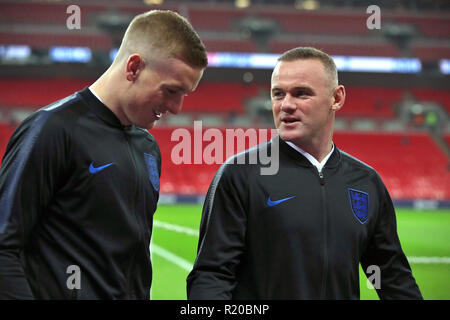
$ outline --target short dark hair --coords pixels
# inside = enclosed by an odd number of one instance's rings
[[[283,53],[278,59],[281,63],[283,61],[288,62],[305,59],[316,59],[321,61],[325,69],[336,82],[336,86],[338,83],[338,75],[336,66],[331,56],[320,50],[312,47],[298,47],[289,50]]]

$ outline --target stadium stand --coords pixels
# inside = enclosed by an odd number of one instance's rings
[[[94,0],[81,2],[82,10],[81,21],[83,28],[67,32],[66,24],[68,1],[53,2],[25,1],[0,1],[0,45],[30,45],[33,52],[45,52],[51,46],[80,46],[92,48],[94,54],[109,52],[114,46],[115,40],[98,25],[97,18],[104,13],[120,14],[125,17],[156,8],[176,10],[187,17],[198,31],[210,52],[263,52],[280,53],[297,46],[314,46],[334,55],[390,57],[417,57],[427,64],[436,65],[440,59],[450,59],[450,18],[443,2],[414,10],[405,10],[413,1],[398,1],[401,5],[383,11],[383,23],[413,26],[414,33],[404,49],[380,31],[365,28],[367,15],[362,1],[355,1],[355,8],[326,7],[333,1],[322,0],[323,10],[298,10],[286,1],[270,5],[268,1],[256,1],[256,5],[240,10],[222,1],[180,2],[168,1],[162,6],[147,7],[142,1]],[[450,200],[449,170],[450,126],[442,134],[442,144],[424,127],[411,126],[407,119],[401,118],[402,109],[412,107],[402,103],[406,93],[410,93],[418,103],[432,102],[448,116],[450,112],[450,94],[446,85],[436,86],[410,87],[408,82],[386,86],[382,79],[370,85],[359,83],[356,79],[346,84],[347,100],[337,116],[335,144],[375,168],[384,180],[392,197],[397,200],[411,199]],[[183,127],[193,136],[193,120],[204,120],[205,132],[208,123],[224,132],[230,123],[253,128],[263,125],[249,115],[248,101],[269,89],[269,82],[235,80],[209,81],[207,75],[196,91],[186,97],[182,115],[164,119],[151,132],[159,142],[162,154],[161,194],[175,194],[185,196],[204,195],[220,164],[176,164],[170,160],[177,141],[170,141],[175,128]],[[25,66],[22,76],[0,76],[0,114],[4,115],[0,127],[0,155],[3,155],[8,140],[15,126],[11,113],[16,112],[27,113],[49,104],[91,84],[96,78],[69,75],[65,77],[42,74],[38,77],[27,75]],[[247,17],[275,22],[274,37],[261,45],[241,23]],[[442,82],[448,81],[448,76],[442,76]],[[270,110],[264,114],[270,118]],[[202,152],[208,143],[204,142]],[[369,79],[373,74],[365,74]]]
[[[51,78],[47,79],[0,79],[0,106],[29,108],[34,109],[49,104],[93,83],[94,79]],[[195,91],[186,97],[183,108],[184,112],[201,112],[224,113],[234,112],[240,114],[245,112],[244,104],[246,100],[258,94],[259,89],[269,91],[269,84],[256,84],[202,82]],[[339,116],[358,117],[389,118],[395,118],[394,105],[401,100],[408,88],[390,88],[370,86],[358,86],[346,86],[347,97],[345,107],[339,111]],[[413,96],[422,101],[431,101],[441,104],[450,112],[450,93],[442,89],[412,89]]]
[[[355,86],[346,86],[346,92],[347,96],[345,106],[338,112],[338,116],[362,117],[371,117],[375,118],[379,117],[386,118],[393,118],[395,115],[393,106],[396,102],[400,101],[404,90],[396,88],[371,87]]]
[[[0,35],[1,43],[15,45],[26,44],[37,49],[44,48],[48,48],[52,46],[63,46],[84,47],[88,47],[92,49],[106,49],[112,47],[111,39],[107,36],[102,34],[93,35],[85,34],[69,34],[69,35],[62,33],[35,33],[31,32],[21,33],[10,33],[2,32]]]
[[[216,51],[233,52],[256,52],[258,49],[254,42],[248,39],[205,39],[204,43],[208,50],[212,52]]]
[[[277,40],[270,43],[271,52],[283,52],[286,48],[298,45],[299,41],[319,47],[332,54],[390,56],[396,57],[401,55],[397,48],[378,32],[360,27],[366,24],[367,14],[362,10],[319,10],[315,11],[301,10],[293,10],[287,6],[277,6],[275,9],[269,6],[256,6],[241,10],[237,10],[230,6],[204,3],[178,7],[174,1],[171,5],[160,7],[179,11],[187,16],[195,27],[199,30],[211,51],[253,52],[257,50],[255,43],[247,38],[242,38],[238,22],[247,16],[273,20],[278,27]],[[95,49],[111,49],[111,40],[96,26],[96,19],[102,14],[108,12],[129,17],[145,11],[148,7],[137,2],[126,2],[114,1],[112,5],[103,1],[84,2],[81,18],[82,29],[68,34],[64,28],[67,16],[66,11],[68,3],[38,3],[23,1],[2,1],[0,5],[0,27],[9,32],[0,32],[0,44],[29,44],[38,48],[53,45],[89,46]],[[392,11],[383,14],[383,18],[390,23],[412,24],[423,37],[419,43],[412,42],[414,54],[429,59],[445,56],[449,57],[448,44],[441,41],[433,42],[432,39],[443,40],[450,36],[450,19],[443,14],[429,13],[422,14]],[[211,35],[211,31],[234,35],[238,39],[225,39],[218,41],[216,33]],[[313,42],[302,39],[308,35],[316,37]],[[332,37],[333,41],[321,40],[322,35]],[[364,45],[357,45],[365,40]],[[349,42],[349,36],[354,37]],[[289,42],[286,38],[295,40]],[[17,27],[11,28],[11,24]]]
[[[13,132],[14,128],[15,127],[7,123],[1,123],[0,121],[0,153],[2,158],[3,158],[4,151],[5,152],[8,141]]]
[[[450,93],[449,91],[441,90],[435,90],[427,88],[418,88],[411,90],[414,95],[418,100],[425,101],[431,101],[436,102],[440,104],[446,109],[449,114],[450,112]]]
[[[334,141],[339,148],[357,157],[362,161],[374,167],[383,179],[393,198],[398,199],[425,199],[444,200],[450,198],[450,174],[448,170],[448,160],[446,156],[426,133],[385,133],[337,132]],[[170,161],[163,161],[163,175],[161,179],[161,191],[169,193],[178,192],[185,194],[204,194],[220,164],[205,164],[202,159],[202,164],[193,164],[193,154],[189,163],[177,165]],[[171,141],[172,134],[175,129],[171,128],[156,128],[150,131],[160,143],[163,160],[172,157],[172,151],[180,141]],[[186,129],[194,139],[193,129]],[[203,142],[202,153],[205,148],[210,142]],[[225,138],[225,129],[221,129]],[[247,147],[253,146],[247,143]]]
[[[300,45],[303,46],[310,46],[318,48],[332,55],[344,55],[367,56],[394,57],[398,57],[402,56],[397,47],[390,43],[372,43],[368,46],[361,46],[361,44],[355,43],[332,42],[318,41],[282,41],[275,39],[269,43],[270,51],[275,53],[284,52],[292,48]]]
[[[440,46],[435,44],[433,45],[427,45],[413,44],[412,47],[412,51],[414,55],[414,56],[419,58],[423,61],[429,62],[430,61],[434,61],[445,58],[445,59],[449,59],[450,57],[450,46]]]
[[[426,133],[365,133],[337,132],[334,139],[337,146],[375,168],[383,179],[392,197],[396,199],[434,199],[439,200],[450,199],[450,175],[448,165],[448,158]]]
[[[424,37],[440,38],[447,39],[450,37],[450,22],[448,17],[444,17],[436,15],[399,15],[392,18],[399,23],[409,23],[417,26],[420,31]]]
[[[438,147],[426,133],[382,133],[342,132],[335,133],[335,142],[337,146],[375,168],[383,179],[393,199],[422,199],[445,200],[450,198],[450,176],[447,157]],[[180,128],[157,127],[150,131],[156,138],[160,146],[162,157],[161,193],[189,195],[200,195],[205,194],[216,171],[226,158],[226,149],[222,150],[222,161],[208,165],[202,157],[196,165],[192,148],[190,160],[186,163],[176,164],[172,161],[182,154],[174,153],[175,147],[181,143],[181,139],[175,139],[173,132]],[[8,140],[13,131],[13,127],[8,124],[0,124],[0,150],[3,154]],[[188,132],[192,142],[194,138],[194,130],[190,128],[183,128]],[[211,142],[202,142],[202,154]],[[446,135],[446,140],[450,145],[450,135]],[[243,151],[237,149],[237,142],[235,142],[235,152]],[[225,129],[221,129],[222,135],[226,137]],[[254,146],[247,141],[246,148]],[[203,133],[209,129],[203,128]],[[261,139],[258,143],[265,142]]]
[[[87,86],[92,84],[93,80],[79,80],[70,78],[34,79],[26,78],[28,79],[0,79],[0,106],[14,108],[28,108],[32,110],[45,106]]]
[[[448,147],[450,147],[450,134],[446,134],[445,136],[445,140],[447,144]]]

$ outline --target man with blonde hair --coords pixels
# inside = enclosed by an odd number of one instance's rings
[[[161,158],[157,142],[147,130],[166,113],[180,113],[184,95],[195,90],[207,64],[206,49],[195,31],[186,19],[171,11],[154,10],[135,17],[129,25],[115,60],[105,73],[89,87],[39,110],[24,120],[11,137],[0,170],[0,299],[149,299],[152,275],[149,247],[152,230],[152,219],[159,197]]]

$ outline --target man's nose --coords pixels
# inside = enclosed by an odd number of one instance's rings
[[[181,111],[184,98],[184,96],[180,96],[175,99],[172,100],[174,101],[170,101],[168,105],[168,111],[173,114],[177,114]]]
[[[293,98],[290,94],[286,94],[283,100],[282,101],[280,109],[285,112],[293,112],[295,109],[295,104],[293,100]]]

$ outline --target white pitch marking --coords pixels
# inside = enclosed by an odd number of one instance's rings
[[[153,243],[151,243],[150,250],[150,252],[156,254],[173,263],[183,269],[187,271],[191,271],[193,267],[193,265],[188,261],[165,249]]]
[[[153,223],[155,227],[157,227],[176,232],[198,237],[199,235],[198,231],[194,229],[191,228],[173,224],[157,220],[153,220],[155,221]]]
[[[450,264],[450,257],[431,257],[421,256],[417,257],[411,256],[413,257],[408,257],[408,261],[413,264]]]
[[[167,230],[185,234],[191,236],[199,237],[199,235],[197,230],[191,228],[173,224],[157,220],[154,220],[154,226],[158,228],[166,229]],[[438,257],[416,256],[407,257],[410,264],[450,264],[450,257],[444,257],[446,256]],[[189,270],[191,270],[192,264]]]

